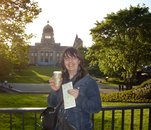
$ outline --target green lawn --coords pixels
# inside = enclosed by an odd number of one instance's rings
[[[105,119],[104,126],[105,130],[111,130],[112,128],[112,111],[105,111]],[[122,120],[121,121],[122,114],[122,110],[116,110],[115,113],[115,120],[114,118],[115,124],[114,129],[117,130],[121,130],[121,126]],[[130,130],[131,124],[131,110],[125,110],[124,125],[124,130]],[[139,130],[140,120],[140,110],[136,109],[134,111],[134,126],[133,130]],[[100,113],[95,114],[94,119],[95,117],[95,130],[101,130],[102,122],[102,111],[98,112]],[[117,102],[119,103],[115,102],[103,102],[103,106],[125,106],[134,105],[138,105],[138,103],[123,103]],[[149,110],[145,109],[144,108],[143,123],[143,130],[148,130],[148,124],[149,114]],[[140,103],[143,105],[145,105],[145,103]]]
[[[48,94],[14,94],[0,93],[0,108],[12,108],[31,107],[47,107],[47,98]],[[34,114],[32,113],[26,113],[25,116],[25,130],[32,130],[34,129],[33,124],[34,124],[33,120],[34,118]],[[9,114],[4,114],[0,113],[0,129],[3,128],[3,130],[9,130],[9,118],[10,118]],[[20,114],[13,114],[13,126],[15,129],[16,130],[21,130],[21,121],[22,115]],[[111,119],[112,119],[110,110],[109,111],[105,113],[105,130],[110,130],[111,128]],[[115,130],[121,130],[121,126],[118,124],[121,124],[121,110],[120,112],[119,110],[115,112],[116,117],[115,120]],[[101,122],[102,111],[101,113],[95,114],[95,130],[100,130],[102,125]],[[127,110],[125,116],[125,130],[129,130],[130,128],[130,112],[131,111]],[[134,105],[134,102],[133,104],[129,103],[115,103],[103,102],[103,106],[113,106],[130,105]],[[139,110],[136,110],[135,113],[135,121],[134,130],[138,130],[139,128],[139,119],[140,113],[139,115]],[[143,130],[147,130],[148,123],[146,119],[148,119],[148,111],[146,110],[143,112],[145,113],[144,118]],[[39,114],[37,116],[38,118],[38,122],[40,122]],[[37,128],[37,130],[40,130],[40,128]]]
[[[0,93],[0,108],[14,108],[31,107],[47,107],[47,98],[48,94],[14,94]],[[34,113],[25,113],[24,115],[25,121],[24,119],[25,126],[25,130],[34,130]],[[9,130],[9,125],[10,115],[5,113],[0,113],[0,130]],[[12,116],[12,120],[13,130],[19,130],[23,129],[20,127],[22,126],[21,124],[22,114],[18,113],[13,113]],[[37,114],[37,122],[40,123],[40,114]],[[37,127],[37,130],[40,130],[40,127]]]
[[[9,108],[13,107],[11,108],[26,107],[46,107],[47,105],[47,98],[48,94],[14,94],[0,93],[0,108]]]
[[[6,79],[9,81],[7,82],[22,83],[47,83],[50,78],[51,77],[54,70],[58,70],[60,69],[56,67],[44,66],[29,66],[28,68],[19,72],[14,72],[16,73],[11,76],[13,77]]]
[[[112,111],[106,111],[105,113],[105,117],[104,126],[105,130],[111,130],[112,128]],[[114,122],[115,120],[114,129],[117,130],[121,130],[121,126],[122,120],[121,121],[122,112],[121,110],[117,110],[115,111],[115,115]],[[130,130],[131,124],[131,112],[130,110],[126,110],[125,112],[124,123],[124,130]],[[140,120],[140,110],[134,110],[134,126],[133,130],[139,130]],[[98,113],[100,114],[95,115],[95,130],[101,130],[102,122],[102,112]],[[148,128],[149,110],[144,110],[143,123],[143,130],[148,130]]]

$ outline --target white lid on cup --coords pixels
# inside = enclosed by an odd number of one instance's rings
[[[63,72],[59,71],[54,71],[53,73],[61,74]]]

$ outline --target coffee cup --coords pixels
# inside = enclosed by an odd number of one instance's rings
[[[58,88],[60,88],[62,79],[62,72],[60,71],[54,71],[53,73],[54,83],[55,81],[55,86]]]

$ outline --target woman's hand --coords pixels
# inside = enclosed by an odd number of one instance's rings
[[[69,92],[68,93],[73,96],[75,97],[75,100],[79,95],[79,89],[71,89],[67,91]]]
[[[50,87],[53,88],[51,89],[55,91],[59,90],[60,87],[59,87],[55,85],[55,81],[53,77],[49,80]],[[60,85],[61,87],[61,82]]]

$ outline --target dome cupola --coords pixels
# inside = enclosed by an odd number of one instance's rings
[[[54,42],[54,35],[53,28],[49,25],[49,21],[47,21],[47,25],[45,27],[44,25],[43,32],[41,40],[41,43],[49,43],[54,44],[55,40]]]
[[[53,32],[53,28],[49,25],[49,22],[47,22],[47,24],[43,29],[44,34],[45,33],[49,33]]]

